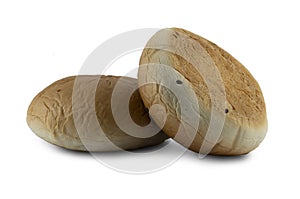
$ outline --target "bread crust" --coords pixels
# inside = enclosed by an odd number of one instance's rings
[[[160,132],[153,136],[148,138],[135,137],[127,134],[120,128],[114,119],[112,110],[111,99],[113,91],[116,85],[120,86],[121,92],[114,93],[119,100],[117,103],[125,103],[123,99],[126,92],[129,89],[137,88],[137,80],[133,78],[112,76],[83,75],[81,76],[73,76],[64,78],[53,83],[38,94],[32,101],[28,109],[27,116],[27,121],[28,125],[35,134],[45,140],[51,143],[67,149],[83,151],[107,151],[128,150],[135,149],[158,144],[164,141],[167,137],[164,133]],[[138,125],[143,127],[149,124],[150,120],[147,110],[144,106],[137,89],[130,98],[129,103],[129,110],[132,120]],[[80,84],[77,88],[79,92],[88,89],[92,84],[96,85],[95,98],[95,104],[94,108],[88,105],[89,95],[83,95],[73,96],[75,80],[80,80]],[[99,127],[90,118],[95,114],[102,130],[96,128]],[[77,102],[83,102],[75,110],[72,101],[77,100]],[[76,126],[75,123],[74,114],[76,111]],[[128,124],[127,129],[130,128],[130,124]],[[83,132],[77,131],[80,128]],[[141,130],[141,135],[144,133]]]
[[[212,101],[209,89],[205,80],[189,59],[197,59],[200,63],[200,70],[205,70],[206,74],[210,74],[204,67],[205,63],[209,67],[216,67],[224,86],[225,108],[218,110],[220,115],[225,114],[225,121],[220,135],[217,141],[209,153],[217,155],[235,155],[246,154],[253,150],[261,143],[265,136],[267,131],[267,125],[266,108],[262,92],[257,82],[247,69],[238,61],[227,52],[215,44],[195,34],[183,29],[175,28],[161,29],[150,39],[142,53],[140,60],[140,66],[138,75],[139,91],[146,107],[151,108],[154,104],[158,104],[166,108],[167,118],[165,123],[161,124],[158,113],[150,112],[151,117],[161,126],[163,126],[163,131],[178,142],[182,144],[195,152],[199,152],[207,131],[210,124]],[[171,83],[178,84],[177,80],[187,93],[194,92],[197,98],[197,103],[190,102],[199,118],[199,126],[196,130],[197,134],[193,135],[187,130],[184,131],[187,136],[175,137],[180,125],[187,122],[182,119],[179,106],[177,97],[160,83]],[[166,74],[165,68],[159,65],[170,66],[174,70]],[[186,139],[190,136],[195,136],[191,143],[187,144]],[[209,66],[207,55],[211,58],[212,62]],[[159,85],[151,84],[147,84],[147,82],[157,82]],[[214,80],[207,77],[211,82],[208,83],[214,84]],[[215,88],[221,90],[216,84]],[[177,101],[176,104],[170,101]],[[221,99],[221,95],[216,97]]]

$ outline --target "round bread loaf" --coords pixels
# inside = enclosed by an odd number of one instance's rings
[[[137,89],[137,80],[129,77],[103,76],[99,79],[100,76],[84,75],[80,76],[75,76],[64,78],[53,83],[38,94],[33,100],[28,108],[27,117],[27,122],[32,131],[38,136],[51,143],[72,150],[87,151],[114,151],[123,149],[126,150],[135,149],[143,147],[155,145],[163,142],[168,137],[154,126],[153,130],[157,130],[153,136],[146,136],[144,131],[140,131],[141,136],[135,137],[122,130],[117,124],[114,118],[114,113],[123,112],[117,108],[121,104],[129,110],[130,116],[122,115],[123,119],[128,120],[127,116],[131,118],[135,125],[147,128],[150,120],[147,110],[144,106]],[[130,130],[133,124],[127,122],[125,129]],[[133,92],[126,104],[126,95],[133,90]],[[112,94],[117,101],[114,107],[112,105]],[[89,91],[95,86],[95,94]],[[118,90],[114,91],[115,85],[118,85]],[[75,91],[75,80],[77,82]],[[96,117],[96,122],[92,119]]]
[[[245,67],[227,52],[215,44],[186,30],[175,28],[159,30],[148,42],[141,55],[138,75],[139,91],[145,105],[150,111],[150,115],[166,134],[193,151],[207,154],[222,155],[237,155],[246,154],[258,147],[266,135],[267,127],[266,108],[262,92],[257,82]],[[184,113],[187,109],[191,111]],[[213,128],[220,125],[220,128]]]

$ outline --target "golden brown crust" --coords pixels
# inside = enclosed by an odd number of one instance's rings
[[[38,94],[33,100],[28,109],[27,118],[27,122],[30,128],[40,137],[49,142],[68,149],[85,151],[87,149],[91,151],[107,151],[123,149],[128,150],[158,144],[164,141],[167,137],[161,132],[149,138],[139,138],[131,136],[122,131],[116,123],[114,119],[111,107],[111,98],[114,88],[117,83],[125,90],[130,87],[137,86],[136,79],[126,77],[106,76],[101,76],[100,81],[98,76],[91,76],[75,76],[64,78],[53,83]],[[95,111],[85,103],[81,103],[85,105],[78,110],[73,110],[72,105],[72,97],[79,102],[86,102],[89,96],[72,96],[75,79],[80,77],[80,81],[84,83],[77,88],[85,90],[89,85],[98,82],[95,94]],[[129,102],[129,111],[133,121],[140,126],[146,126],[150,121],[147,111],[142,102],[137,90],[132,95]],[[90,125],[97,125],[95,124],[90,124],[92,114],[95,114],[104,134],[99,136],[99,132],[85,132],[79,135],[76,129],[78,125],[83,128],[90,129]],[[77,111],[79,124],[75,127],[73,111]],[[121,102],[123,96],[122,91],[116,94],[119,98]]]
[[[173,28],[172,30],[184,33],[201,44],[212,58],[220,73],[222,77],[226,91],[226,99],[230,106],[228,117],[235,120],[239,122],[247,121],[252,126],[256,125],[260,126],[264,121],[266,117],[266,108],[263,95],[259,85],[249,71],[237,60],[227,52],[215,44],[197,35],[186,30],[177,28]],[[206,86],[201,76],[197,78],[197,83],[201,82],[201,84],[204,88]],[[199,92],[198,86],[194,85],[197,93],[203,93],[203,89]],[[204,100],[209,100],[208,94]],[[191,65],[187,70],[193,68]],[[182,63],[185,61],[181,59],[180,62]],[[183,67],[179,68],[179,70]]]
[[[266,109],[264,99],[259,85],[247,69],[227,52],[213,43],[201,37],[183,29],[173,28],[171,29],[164,29],[155,34],[149,41],[141,55],[139,73],[138,77],[141,96],[147,108],[149,108],[154,104],[159,104],[165,106],[168,118],[162,130],[171,137],[174,137],[177,131],[176,126],[187,121],[181,121],[177,115],[180,115],[178,106],[169,102],[177,99],[172,93],[166,91],[162,94],[162,90],[161,86],[152,84],[148,85],[142,85],[149,80],[159,82],[164,81],[175,82],[178,77],[178,72],[187,83],[183,83],[185,90],[190,90],[194,91],[199,101],[199,107],[201,110],[198,114],[203,120],[194,140],[188,147],[198,153],[201,146],[210,122],[209,118],[211,103],[210,95],[208,87],[206,83],[195,67],[186,57],[193,58],[198,57],[200,61],[205,62],[207,58],[201,53],[201,49],[196,46],[200,44],[207,54],[210,56],[218,70],[222,79],[226,93],[225,111],[226,115],[225,124],[220,139],[211,152],[211,154],[226,155],[230,155],[245,154],[257,147],[264,137],[266,133],[267,128]],[[165,70],[160,67],[152,67],[152,63],[168,65],[173,68],[177,72],[165,74]],[[175,54],[168,49],[167,45],[176,46],[175,51],[184,53]],[[154,113],[150,115],[159,123],[156,118],[159,117]],[[187,40],[193,40],[197,45],[187,42]],[[177,139],[180,144],[186,141]],[[162,48],[155,48],[160,45],[161,43]],[[193,49],[191,52],[186,49]]]

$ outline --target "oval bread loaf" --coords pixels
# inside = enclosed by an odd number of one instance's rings
[[[265,136],[267,131],[267,125],[266,108],[262,92],[257,82],[245,67],[227,52],[215,44],[201,37],[183,29],[173,28],[159,30],[148,42],[141,55],[138,75],[139,89],[142,99],[146,107],[150,109],[150,115],[159,126],[163,127],[163,131],[168,135],[186,147],[196,152],[199,152],[204,142],[210,142],[205,139],[209,126],[217,125],[210,121],[212,112],[211,108],[212,104],[211,94],[208,88],[207,82],[216,90],[222,90],[221,86],[217,85],[213,76],[209,71],[215,66],[218,73],[223,84],[225,92],[221,95],[217,96],[214,102],[219,100],[224,97],[224,109],[218,110],[218,114],[225,118],[224,124],[219,135],[208,154],[223,155],[238,155],[248,153],[257,147],[261,143]],[[185,121],[181,116],[180,106],[192,107],[191,115],[195,113],[196,117],[189,121]],[[151,111],[151,107],[158,104],[165,109],[166,117],[165,123],[162,123],[162,111]],[[199,124],[194,135],[189,129],[192,120],[199,120]],[[178,97],[186,96],[189,102],[183,105],[179,103]],[[176,136],[180,125],[184,126],[182,136]],[[198,103],[192,102],[192,96],[188,93],[195,93]],[[200,73],[192,62],[194,60],[198,60]],[[175,89],[174,92],[163,86],[163,84],[168,85]],[[204,77],[200,74],[211,74]],[[192,137],[192,142],[186,141]],[[178,96],[173,93],[179,91]]]
[[[27,118],[27,122],[32,131],[38,136],[51,143],[69,149],[83,151],[113,151],[122,149],[127,150],[150,146],[158,144],[164,141],[167,137],[163,132],[159,132],[153,136],[145,138],[131,136],[120,129],[114,119],[112,111],[111,99],[114,88],[117,83],[124,92],[119,92],[115,93],[119,103],[123,103],[124,94],[130,88],[137,88],[137,80],[129,77],[101,76],[99,81],[99,76],[87,75],[82,76],[75,76],[64,78],[53,83],[38,94],[31,103],[28,109]],[[135,124],[144,127],[150,122],[150,119],[147,110],[144,106],[137,89],[130,98],[129,103],[129,112],[131,117]],[[76,78],[80,78],[80,85],[76,88],[82,91],[88,89],[92,84],[96,85],[95,98],[95,107],[90,107],[87,102],[90,95],[83,95],[73,96],[73,91],[74,83]],[[82,102],[82,106],[76,109],[72,108],[72,98],[78,102]],[[91,119],[94,113],[96,116],[99,124],[93,123]],[[79,118],[76,125],[74,122],[74,110]],[[85,131],[79,134],[77,126]],[[102,130],[97,128],[100,123]],[[126,129],[131,129],[128,125]],[[140,133],[143,134],[142,130]]]

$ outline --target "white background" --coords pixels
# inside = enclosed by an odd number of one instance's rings
[[[299,71],[300,63],[299,59],[300,33],[299,27],[300,11],[296,1],[187,1],[108,1],[40,1],[11,1],[0,1],[0,28],[1,104],[1,131],[0,198],[140,198],[269,198],[273,197],[284,198],[299,198],[300,163],[299,158],[299,110],[300,95],[298,94],[300,82]],[[95,161],[90,155],[82,153],[74,153],[60,149],[45,142],[33,134],[27,126],[25,118],[28,105],[34,96],[47,85],[65,76],[76,75],[87,56],[104,41],[123,32],[140,28],[164,28],[167,27],[181,27],[203,36],[223,47],[245,65],[259,82],[264,94],[268,112],[269,130],[266,138],[260,147],[247,156],[232,158],[209,157],[200,161],[194,153],[188,152],[176,163],[159,172],[143,175],[132,175],[116,172]],[[123,67],[137,67],[140,54],[136,53],[120,61]]]

